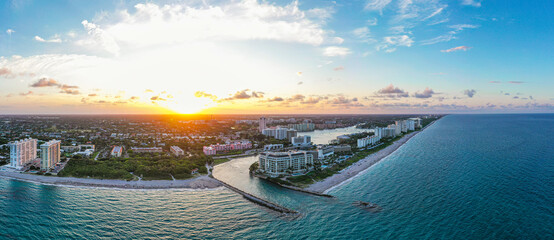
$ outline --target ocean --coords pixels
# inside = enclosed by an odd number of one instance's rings
[[[554,114],[507,114],[503,115],[448,115],[414,137],[395,152],[355,178],[329,192],[336,199],[329,199],[288,190],[249,176],[246,170],[256,157],[238,159],[216,167],[214,175],[241,189],[300,212],[296,218],[286,217],[249,202],[239,195],[224,188],[209,190],[126,190],[49,186],[0,178],[0,239],[136,239],[140,238],[161,239],[431,239],[554,239]],[[351,203],[358,200],[376,203],[382,207],[381,212],[371,212],[359,208]]]

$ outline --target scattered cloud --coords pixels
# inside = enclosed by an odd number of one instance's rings
[[[447,42],[456,39],[456,35],[460,33],[462,31],[466,29],[472,29],[480,27],[476,25],[466,24],[456,24],[458,25],[454,25],[448,26],[451,30],[444,34],[431,39],[429,39],[421,41],[422,46],[423,45],[430,45],[435,44],[441,42]]]
[[[476,90],[472,89],[466,89],[468,90],[464,90],[464,95],[466,95],[471,98],[476,94]]]
[[[363,40],[368,40],[370,37],[370,31],[368,27],[359,27],[361,28],[354,29],[352,32],[353,35],[357,38]]]
[[[427,87],[424,91],[420,93],[421,92],[416,92],[414,95],[414,97],[419,98],[431,98],[434,93],[435,95],[435,92],[431,89]]]
[[[489,81],[489,83],[498,84],[503,83],[500,81]]]
[[[96,94],[88,94],[89,97],[95,97],[99,95]]]
[[[373,19],[369,19],[366,21],[367,25],[371,26],[375,26],[379,23],[378,22],[377,18],[371,18]]]
[[[281,97],[275,97],[270,99],[266,100],[269,102],[281,102],[285,100]]]
[[[194,96],[198,98],[211,98],[209,99],[216,100],[217,98],[218,97],[212,94],[207,93],[203,91],[198,91],[196,92],[195,92]]]
[[[304,82],[300,81],[296,84],[298,85],[302,85],[303,83]]]
[[[308,98],[307,98],[300,103],[302,104],[309,105],[313,105],[318,103],[323,99],[320,97],[310,97]]]
[[[56,43],[61,43],[62,41],[59,37],[59,35],[58,37],[57,35],[52,38],[48,40],[46,40],[39,36],[35,36],[34,39],[39,42]]]
[[[521,81],[508,81],[508,83],[513,84],[522,84],[526,82]]]
[[[51,78],[40,78],[38,81],[30,85],[32,87],[59,87],[60,85],[61,84],[57,81]]]
[[[7,29],[6,32],[8,35],[11,35],[16,32],[12,29]]]
[[[343,66],[340,66],[336,67],[332,70],[336,71],[340,71],[344,70],[344,67]]]
[[[327,104],[337,107],[345,108],[358,107],[364,107],[364,105],[358,102],[358,100],[356,97],[352,98],[348,98],[344,96],[337,96],[339,97],[332,98],[327,101]]]
[[[370,0],[366,2],[365,8],[366,10],[375,11],[382,11],[386,6],[392,2],[392,0]]]
[[[458,51],[466,51],[472,48],[473,47],[463,46],[460,46],[452,48],[445,50],[441,50],[441,52],[446,52],[446,53]]]
[[[461,3],[462,5],[466,5],[476,7],[481,7],[481,1],[479,0],[461,0]]]
[[[29,92],[23,93],[18,94],[21,96],[26,96],[31,95],[34,93],[31,91],[27,91]]]
[[[390,85],[386,87],[381,89],[377,92],[378,96],[391,98],[395,98],[408,97],[409,95],[409,93],[397,87],[394,87],[391,83]]]
[[[333,46],[328,47],[324,48],[323,53],[324,56],[334,57],[337,56],[343,57],[348,55],[352,53],[351,52],[349,48]]]
[[[411,47],[414,41],[412,38],[407,35],[400,35],[396,36],[388,36],[383,38],[383,40],[382,44],[377,46],[377,50],[383,50],[390,53],[395,51],[397,46],[410,47]]]
[[[57,80],[51,78],[47,78],[45,77],[40,79],[34,83],[29,86],[32,87],[36,88],[51,87],[56,87],[60,89],[60,93],[68,94],[72,95],[76,95],[80,94],[79,90],[77,89],[80,87],[76,86],[68,85],[59,83]]]
[[[79,90],[75,89],[66,88],[62,88],[60,92],[61,93],[69,94],[72,95],[76,95],[80,94]]]
[[[156,101],[165,101],[167,100],[159,96],[154,96],[149,99],[153,102]]]

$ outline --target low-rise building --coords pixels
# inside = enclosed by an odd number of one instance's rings
[[[203,148],[203,152],[207,155],[214,155],[220,152],[225,152],[235,150],[244,150],[252,148],[252,144],[250,141],[246,140],[241,140],[243,141],[229,142],[225,144],[215,144],[208,146],[204,146]]]
[[[113,146],[113,147],[110,154],[112,158],[113,157],[120,157],[122,156],[122,152],[123,150],[121,146]]]
[[[335,154],[336,153],[340,153],[351,152],[351,146],[346,144],[341,145],[333,146]]]
[[[301,174],[306,172],[312,169],[313,163],[313,155],[309,154],[305,151],[297,151],[293,152],[264,152],[260,154],[259,159],[259,171],[271,177],[277,177],[281,175],[286,175]]]
[[[264,145],[264,151],[269,151],[283,149],[284,147],[284,145],[282,144],[267,144],[269,145]]]
[[[170,149],[171,153],[172,153],[176,156],[183,156],[184,154],[184,152],[180,147],[176,146],[171,146]]]
[[[217,150],[214,148],[210,146],[204,146],[203,149],[204,154],[209,156],[210,155],[215,155],[217,154]]]
[[[159,153],[163,152],[163,149],[160,147],[132,147],[131,150],[135,153]]]

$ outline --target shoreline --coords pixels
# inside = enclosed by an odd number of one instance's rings
[[[344,169],[339,173],[337,173],[321,181],[312,184],[304,189],[311,191],[326,194],[330,191],[350,181],[361,174],[368,170],[372,166],[387,157],[398,149],[407,142],[414,136],[420,133],[428,127],[434,124],[437,121],[435,120],[423,128],[417,131],[408,134],[404,136],[400,139],[396,141],[392,144],[383,149],[364,158]]]
[[[130,181],[110,179],[79,178],[69,177],[44,176],[17,172],[0,171],[0,178],[12,180],[28,182],[45,185],[51,185],[65,187],[84,187],[99,188],[122,189],[136,190],[140,189],[149,190],[156,190],[177,189],[202,190],[213,189],[223,187],[221,183],[205,175],[199,176],[191,179],[181,180],[154,180]]]

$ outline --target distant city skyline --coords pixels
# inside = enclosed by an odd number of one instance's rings
[[[550,13],[554,6],[553,1],[517,1],[467,0],[451,1],[429,0],[291,1],[68,1],[9,0],[0,3],[0,114],[105,114],[186,113],[219,114],[327,114],[480,113],[554,112],[554,47],[554,16]]]

